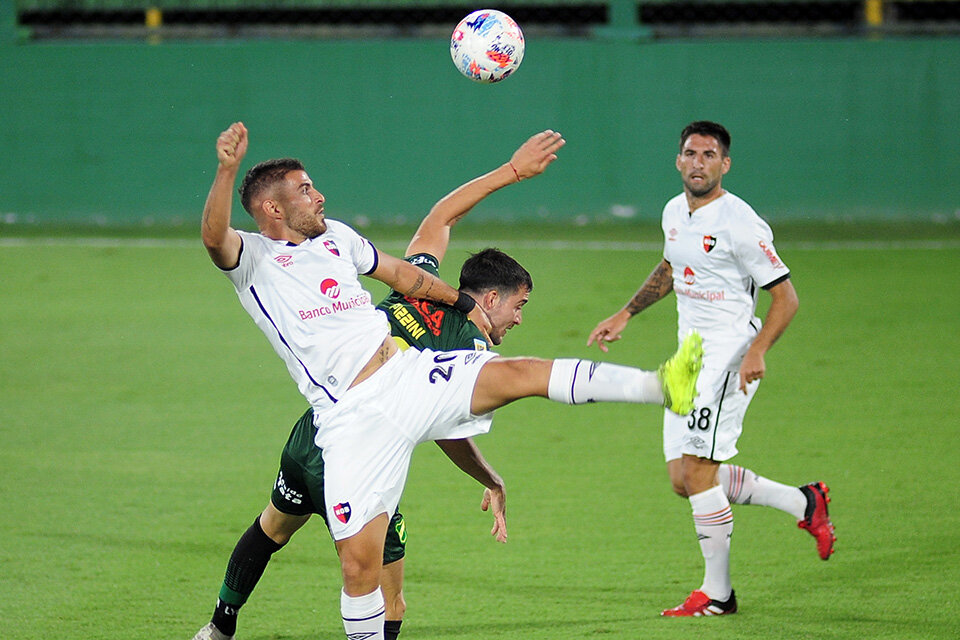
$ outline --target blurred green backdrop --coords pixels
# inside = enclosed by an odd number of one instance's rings
[[[500,85],[477,85],[460,76],[451,63],[445,38],[428,39],[103,42],[34,42],[18,40],[10,3],[3,3],[4,38],[0,39],[0,215],[6,222],[189,225],[198,217],[215,165],[214,140],[234,120],[243,120],[252,132],[247,164],[284,154],[301,158],[328,200],[328,214],[348,221],[413,222],[450,188],[504,161],[526,137],[547,127],[561,131],[569,142],[548,178],[518,191],[509,203],[484,203],[474,219],[597,221],[627,217],[656,221],[663,203],[679,186],[673,163],[679,130],[692,119],[718,119],[733,131],[733,169],[725,184],[768,217],[804,220],[953,219],[960,208],[960,156],[954,146],[960,132],[960,37],[644,41],[546,38],[529,40],[521,70]]]

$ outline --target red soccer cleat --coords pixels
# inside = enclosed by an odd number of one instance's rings
[[[680,606],[662,611],[660,616],[671,617],[694,617],[733,614],[737,612],[737,605],[735,594],[732,590],[730,596],[725,602],[714,600],[699,590],[694,590],[686,600]]]
[[[827,504],[832,500],[828,495],[829,489],[824,482],[815,482],[798,488],[807,496],[808,504],[804,518],[798,522],[798,527],[807,530],[816,540],[818,553],[822,560],[828,560],[830,555],[834,553],[834,543],[836,539],[834,526],[829,517]]]

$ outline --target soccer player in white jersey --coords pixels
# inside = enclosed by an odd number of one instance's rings
[[[676,163],[685,191],[667,202],[663,212],[664,258],[622,310],[598,324],[588,337],[588,345],[596,341],[601,350],[608,351],[607,343],[620,339],[629,319],[672,291],[676,292],[679,336],[696,329],[702,335],[705,355],[694,409],[687,417],[667,412],[664,418],[664,451],[673,491],[689,499],[705,565],[704,582],[680,606],[661,612],[665,617],[735,614],[737,605],[729,573],[730,536],[734,525],[730,502],[776,507],[796,517],[799,526],[814,535],[820,557],[826,561],[833,551],[834,529],[827,512],[827,486],[820,481],[795,488],[777,483],[736,465],[724,463],[735,455],[745,412],[766,371],[765,354],[790,323],[800,305],[788,269],[775,250],[771,229],[746,202],[722,188],[722,177],[730,170],[730,135],[722,125],[700,120],[689,125],[682,131]],[[759,289],[768,291],[772,300],[764,323],[754,316]]]
[[[245,125],[236,122],[217,137],[218,168],[202,214],[202,240],[212,260],[232,282],[243,306],[270,342],[314,411],[315,443],[323,449],[326,518],[338,552],[342,575],[341,616],[347,638],[384,639],[384,599],[379,585],[386,525],[398,506],[414,446],[427,440],[467,438],[489,431],[493,410],[518,399],[537,396],[568,404],[607,401],[661,404],[680,414],[691,410],[702,359],[701,337],[694,332],[684,340],[678,352],[655,372],[573,359],[501,358],[491,351],[399,351],[384,315],[373,306],[369,295],[359,284],[358,276],[364,273],[409,296],[450,304],[463,311],[484,331],[489,331],[490,321],[472,298],[412,264],[382,253],[345,224],[324,217],[325,200],[299,161],[288,159],[266,161],[248,171],[240,188],[242,204],[256,222],[260,233],[239,232],[230,226],[232,189],[249,144]]]

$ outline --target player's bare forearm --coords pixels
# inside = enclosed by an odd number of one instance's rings
[[[587,347],[596,342],[601,351],[608,352],[608,343],[619,340],[630,318],[664,297],[673,289],[671,264],[663,260],[647,278],[642,286],[622,309],[608,318],[600,322],[588,336]]]
[[[768,350],[785,331],[798,311],[799,305],[799,299],[791,282],[788,278],[770,289],[771,303],[762,328],[751,345],[751,349],[763,354]]]
[[[206,199],[201,224],[201,233],[203,242],[214,263],[223,268],[229,268],[235,266],[238,259],[241,243],[239,236],[230,226],[233,189],[241,162],[247,150],[247,131],[242,123],[234,123],[221,133],[216,142],[218,164],[213,183]]]
[[[531,137],[513,153],[510,161],[493,170],[462,185],[439,200],[424,219],[408,245],[405,255],[410,256],[419,253],[429,253],[442,261],[448,246],[451,228],[468,213],[475,205],[494,192],[513,183],[539,175],[557,158],[556,153],[565,143],[559,133],[548,130]]]
[[[638,291],[634,295],[624,308],[632,317],[663,298],[673,290],[672,266],[664,260],[652,271]]]
[[[428,253],[442,260],[448,247],[451,227],[468,214],[473,207],[487,196],[499,189],[516,181],[513,172],[507,164],[499,168],[462,185],[437,202],[421,223],[408,246],[405,255],[409,256],[419,253]]]
[[[442,440],[437,440],[437,444],[444,453],[456,466],[476,480],[485,487],[493,489],[503,487],[503,480],[499,475],[486,461],[472,439]]]
[[[455,303],[459,296],[459,291],[439,278],[408,262],[386,254],[380,253],[378,267],[370,276],[384,283],[406,296],[421,299],[426,299],[451,305]]]

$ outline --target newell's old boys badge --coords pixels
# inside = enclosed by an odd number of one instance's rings
[[[351,512],[351,508],[348,502],[336,504],[333,508],[334,514],[341,523],[347,524],[350,518]]]
[[[336,256],[340,256],[339,250],[334,241],[330,240],[324,240],[323,245],[326,249]]]
[[[714,236],[706,235],[703,238],[703,246],[704,250],[708,253],[715,247],[716,243],[716,239]]]

